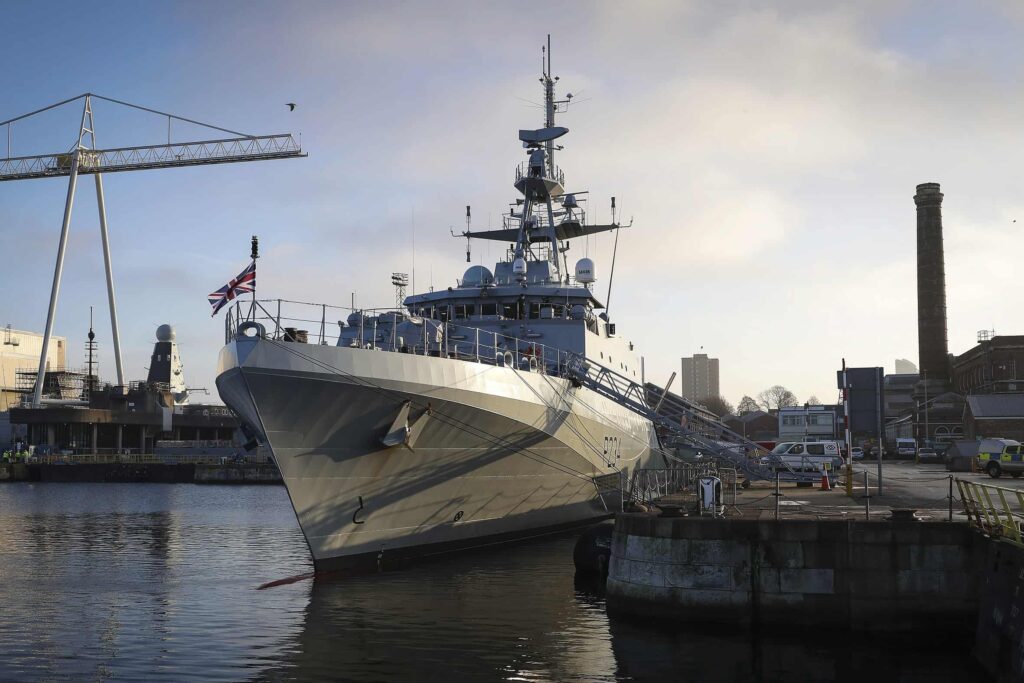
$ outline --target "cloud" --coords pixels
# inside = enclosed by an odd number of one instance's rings
[[[1020,288],[1011,274],[1021,241],[1017,160],[1024,136],[1017,119],[1024,106],[1024,55],[1016,37],[1024,19],[1012,3],[959,10],[916,2],[841,4],[797,2],[770,9],[747,3],[603,3],[571,6],[549,18],[560,91],[580,95],[560,121],[572,129],[558,158],[573,188],[589,190],[591,220],[607,222],[609,197],[617,196],[622,217],[636,222],[620,235],[613,308],[619,327],[647,353],[650,373],[667,373],[699,346],[722,359],[723,391],[734,400],[780,382],[802,396],[830,397],[839,358],[873,366],[916,356],[914,185],[936,179],[945,190],[951,351],[964,351],[982,326],[1013,331]],[[191,382],[210,387],[221,329],[206,313],[204,297],[243,266],[251,233],[261,235],[260,290],[263,295],[346,304],[355,290],[362,305],[389,304],[391,271],[413,271],[413,213],[418,287],[451,285],[464,269],[464,242],[449,237],[471,204],[476,227],[495,226],[513,198],[512,170],[524,157],[515,130],[540,124],[537,80],[544,32],[534,18],[549,6],[530,2],[507,6],[443,3],[306,3],[300,13],[281,5],[190,4],[175,10],[166,30],[149,26],[158,52],[111,48],[68,76],[84,80],[111,72],[128,92],[109,93],[244,130],[300,130],[310,157],[296,161],[120,175],[106,186],[124,338],[136,370],[146,364],[154,323],[172,321],[194,348],[184,349]],[[19,297],[8,312],[17,327],[42,327],[64,189],[53,183],[39,190],[6,183],[0,209],[0,250],[20,254]],[[83,329],[83,307],[106,300],[95,256],[80,257],[77,242],[69,267],[58,323],[63,333]],[[574,247],[597,258],[599,276],[611,273],[612,234]],[[92,234],[91,203],[77,205],[72,236]],[[473,259],[499,256],[500,244],[473,244]],[[26,56],[9,69],[50,79]],[[82,31],[102,28],[111,16],[82,16]],[[24,112],[57,96],[36,92]]]

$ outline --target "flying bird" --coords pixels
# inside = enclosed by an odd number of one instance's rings
[[[286,106],[288,106],[290,111],[294,111],[296,104],[294,103],[286,103]]]

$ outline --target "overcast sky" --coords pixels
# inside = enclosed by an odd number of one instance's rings
[[[1024,13],[1015,2],[887,2],[872,3],[615,2],[552,3],[91,3],[5,2],[0,21],[7,28],[0,82],[0,121],[90,91],[249,133],[301,133],[307,159],[114,174],[104,179],[126,369],[130,378],[144,378],[157,324],[175,324],[190,386],[214,388],[214,365],[224,335],[221,317],[211,319],[205,297],[246,265],[251,233],[261,236],[260,295],[333,303],[387,306],[393,301],[390,272],[415,270],[417,290],[452,285],[465,269],[465,242],[448,234],[464,225],[465,204],[473,205],[474,227],[498,226],[497,216],[514,197],[514,166],[525,159],[516,130],[541,125],[540,47],[550,31],[560,92],[574,92],[575,105],[558,122],[571,130],[557,159],[572,187],[591,190],[592,218],[606,222],[612,194],[634,226],[621,234],[610,314],[645,355],[648,379],[663,382],[685,356],[702,351],[720,359],[722,393],[733,403],[778,382],[805,398],[835,399],[839,362],[893,369],[894,358],[917,359],[914,189],[922,181],[943,185],[950,352],[961,353],[974,344],[978,329],[1020,334],[1024,213]],[[4,277],[0,324],[42,331],[68,181],[49,179],[0,184],[0,247]],[[103,377],[114,378],[92,178],[83,177],[76,204],[55,333],[69,337],[69,365],[83,364],[89,305],[96,305]],[[65,150],[74,143],[80,110],[66,107],[13,127],[13,155]],[[95,105],[99,147],[159,143],[167,138],[166,119]],[[570,258],[587,253],[597,261],[599,298],[606,295],[612,237],[577,244]],[[472,260],[493,266],[498,246],[477,242]],[[178,125],[175,139],[208,139],[209,132]]]

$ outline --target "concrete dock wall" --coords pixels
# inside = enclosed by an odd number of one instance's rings
[[[33,481],[48,482],[101,483],[142,483],[279,484],[283,483],[279,472],[274,464],[219,465],[159,463],[30,464],[0,464],[0,482]]]
[[[984,571],[980,576],[979,592],[980,596],[974,652],[976,658],[996,681],[1024,681],[1024,549],[1005,542],[988,540],[984,554]]]
[[[263,465],[229,466],[213,465],[204,465],[196,464],[194,478],[195,483],[212,483],[216,484],[233,483],[256,483],[279,484],[283,482],[277,467],[271,464]]]
[[[874,631],[944,630],[973,634],[977,622],[979,557],[983,543],[966,525],[941,522],[914,522],[898,523],[802,520],[718,520],[694,518],[661,518],[640,514],[621,514],[616,519],[607,584],[607,603],[612,612],[704,623],[717,622],[730,625],[778,624],[789,626],[827,625]]]

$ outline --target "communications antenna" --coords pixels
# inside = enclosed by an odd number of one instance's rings
[[[0,159],[0,181],[69,176],[69,182],[46,323],[32,403],[33,407],[40,407],[47,355],[53,327],[78,176],[82,174],[94,175],[118,385],[123,389],[125,384],[120,346],[102,179],[104,173],[301,157],[307,156],[291,134],[258,136],[246,134],[168,113],[91,93],[86,93],[1,122],[0,127],[6,127],[7,148],[5,157]],[[66,152],[17,157],[11,156],[13,125],[17,122],[79,100],[83,102],[81,120],[75,144]],[[100,100],[167,118],[167,143],[104,149],[97,148],[93,111],[93,100]],[[196,125],[231,136],[199,141],[173,142],[172,128],[175,121]]]
[[[97,348],[97,342],[95,342],[95,334],[93,328],[93,306],[90,306],[90,319],[89,330],[85,346],[87,354],[87,374],[86,385],[88,393],[87,398],[96,387],[96,376],[95,369],[94,354]]]

